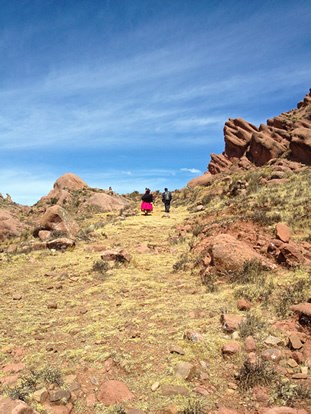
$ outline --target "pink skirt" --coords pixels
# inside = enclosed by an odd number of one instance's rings
[[[151,211],[153,210],[153,206],[152,203],[147,203],[149,202],[142,201],[141,206],[141,211]]]

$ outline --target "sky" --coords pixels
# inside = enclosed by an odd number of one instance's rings
[[[0,0],[0,193],[10,194],[15,202],[31,205],[49,192],[57,178],[68,172],[77,174],[92,187],[111,188],[120,193],[168,188],[172,190],[184,187],[190,179],[205,172],[212,153],[220,153],[224,150],[223,127],[228,118],[241,117],[256,125],[295,107],[311,88],[311,0],[39,0]]]

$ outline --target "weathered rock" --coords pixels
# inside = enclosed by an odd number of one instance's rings
[[[265,266],[270,267],[266,259],[265,259],[259,254],[251,248],[245,243],[228,234],[220,234],[210,240],[210,252],[212,260],[212,265],[216,267],[217,269],[230,272],[238,271],[242,269],[245,262],[252,260],[257,260]]]
[[[196,369],[195,366],[190,363],[186,362],[179,362],[175,367],[175,374],[176,376],[185,380],[190,380],[194,377],[196,373]]]
[[[258,412],[260,413],[258,414],[309,414],[303,409],[298,409],[282,406],[284,407],[260,407]]]
[[[291,349],[296,350],[300,350],[303,346],[303,344],[300,339],[296,334],[291,334],[289,338],[289,345]]]
[[[231,341],[222,346],[222,354],[225,355],[233,355],[238,353],[241,351],[241,347],[239,343],[240,342],[235,341]]]
[[[185,355],[185,350],[184,352],[183,348],[178,345],[172,345],[170,348],[170,353],[176,353],[181,355]]]
[[[291,155],[292,159],[307,165],[311,165],[311,128],[297,128],[292,131],[292,135],[293,137],[290,143]]]
[[[288,243],[290,239],[290,231],[287,225],[283,223],[277,223],[275,229],[276,237],[285,243]]]
[[[45,230],[41,230],[38,232],[38,236],[41,241],[46,241],[50,238],[51,234],[51,231]]]
[[[280,157],[281,155],[289,149],[289,142],[285,140],[279,142],[273,138],[268,134],[264,132],[253,133],[247,155],[250,160],[257,166],[261,166],[267,163],[269,160]]]
[[[276,346],[280,345],[284,343],[283,339],[270,335],[264,340],[265,345]]]
[[[280,253],[277,259],[280,264],[284,264],[289,267],[295,267],[304,263],[305,259],[301,251],[298,246],[292,243],[284,243],[280,248]]]
[[[18,400],[12,400],[9,398],[7,398],[0,396],[0,414],[39,414],[35,410],[22,401]]]
[[[218,412],[216,413],[221,414],[238,414],[240,413],[236,410],[231,408],[223,407],[219,407]]]
[[[237,302],[237,306],[238,310],[243,311],[247,311],[251,309],[252,305],[250,302],[244,299],[239,299]]]
[[[161,390],[161,394],[165,396],[172,396],[179,395],[188,396],[189,394],[189,393],[188,389],[182,386],[176,385],[167,384],[163,384],[160,389]]]
[[[129,201],[123,197],[116,194],[112,196],[108,194],[104,193],[95,193],[85,201],[85,206],[95,206],[98,211],[105,212],[117,211],[122,209],[129,205]]]
[[[204,340],[204,338],[202,334],[198,332],[188,330],[184,332],[183,338],[192,342],[197,343],[195,342],[200,342]]]
[[[102,260],[107,261],[114,261],[123,263],[132,261],[131,260],[131,255],[123,249],[117,249],[113,250],[107,250],[103,252],[102,251],[101,258]]]
[[[296,305],[292,305],[290,308],[293,312],[304,315],[308,317],[311,317],[311,303],[305,302],[306,303],[301,303]]]
[[[263,357],[261,358],[267,361],[279,362],[282,358],[283,354],[282,353],[279,349],[274,348],[270,348],[262,352],[261,356]]]
[[[245,340],[244,345],[245,351],[248,352],[256,352],[257,347],[256,344],[255,340],[252,336],[248,336]]]
[[[221,317],[221,322],[225,331],[231,333],[235,331],[239,328],[240,324],[246,319],[242,316],[233,314],[222,314]]]
[[[126,401],[130,400],[134,398],[133,394],[123,382],[115,380],[109,380],[101,384],[98,391],[97,396],[98,401],[102,403],[107,406]]]
[[[51,391],[50,390],[49,397],[50,402],[58,402],[62,401],[66,403],[70,400],[71,396],[71,394],[68,390],[64,390],[60,389],[59,390]]]
[[[66,250],[66,249],[75,247],[75,241],[71,239],[63,237],[61,237],[47,242],[46,245],[48,249],[62,250]]]
[[[197,186],[205,187],[210,185],[213,183],[214,179],[213,175],[208,172],[203,175],[195,178],[194,178],[187,183],[187,186],[190,187],[199,187]]]
[[[0,209],[0,240],[3,240],[8,238],[20,236],[22,229],[22,223],[10,212],[4,209]]]
[[[40,230],[46,230],[60,233],[65,236],[74,236],[78,233],[79,229],[78,225],[75,221],[65,209],[58,205],[53,206],[48,208],[43,216],[40,220],[40,226],[38,231],[35,230],[34,235],[38,234]]]
[[[258,402],[265,404],[267,404],[269,400],[269,394],[266,388],[259,386],[255,386],[252,391],[253,399]]]
[[[49,395],[49,393],[46,388],[42,388],[42,389],[36,391],[32,394],[32,398],[39,403],[43,403],[48,399]]]

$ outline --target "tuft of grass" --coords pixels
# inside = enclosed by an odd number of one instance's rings
[[[247,314],[246,318],[245,319],[239,326],[240,336],[241,338],[245,338],[249,336],[253,336],[265,327],[265,323],[262,321],[256,316],[252,314]]]
[[[92,271],[99,273],[103,275],[109,270],[109,266],[107,262],[105,262],[102,260],[97,260],[93,263],[92,267]]]
[[[279,294],[275,304],[275,310],[277,315],[281,317],[285,317],[289,315],[291,311],[289,309],[290,306],[297,303],[306,301],[308,298],[308,291],[311,287],[311,283],[310,279],[301,279],[295,283],[287,286],[283,288]]]
[[[240,272],[233,273],[231,277],[231,281],[241,284],[254,283],[260,283],[260,284],[264,282],[266,278],[267,270],[265,266],[259,260],[255,259],[251,259],[244,262],[243,267]]]
[[[255,363],[251,363],[250,361],[246,360],[240,370],[239,375],[239,388],[243,391],[249,390],[251,388],[258,385],[269,385],[275,378],[275,373],[273,369],[268,363],[262,360],[259,360]]]
[[[208,292],[213,293],[218,291],[219,290],[217,285],[215,283],[217,279],[217,275],[215,273],[211,272],[204,272],[201,276],[201,280],[203,285],[206,286]]]
[[[257,283],[243,286],[239,288],[234,291],[234,298],[243,298],[249,300],[250,302],[254,302],[259,301],[266,305],[267,305],[275,288],[273,281],[267,281],[263,283]]]
[[[188,267],[189,259],[187,254],[183,254],[179,257],[181,258],[173,265],[173,270],[177,272],[182,271],[188,270],[187,269]]]
[[[191,400],[187,402],[187,406],[181,411],[181,414],[203,414],[205,413],[205,409],[202,402],[199,400],[191,401]]]

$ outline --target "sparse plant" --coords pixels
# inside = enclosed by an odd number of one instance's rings
[[[242,391],[245,391],[257,385],[268,385],[273,381],[275,377],[275,373],[272,367],[266,362],[262,360],[259,360],[255,363],[253,363],[248,360],[246,360],[241,368],[238,376],[239,382],[239,386]]]
[[[212,293],[218,291],[218,287],[215,283],[217,279],[217,275],[215,273],[211,272],[204,272],[201,276],[201,280],[203,285],[206,286],[208,292]]]
[[[284,317],[288,316],[290,312],[289,307],[296,303],[302,302],[308,299],[308,290],[311,285],[310,279],[301,279],[295,283],[285,287],[281,292],[278,299],[275,304],[275,310],[278,316]]]
[[[123,406],[119,405],[115,407],[114,408],[113,413],[116,414],[126,414],[126,411]]]
[[[187,406],[181,411],[181,414],[203,414],[205,413],[205,409],[203,404],[202,401],[198,400],[192,401],[191,400],[187,402]]]
[[[204,225],[202,224],[196,224],[192,231],[193,235],[196,237],[200,235],[203,231],[204,229]]]
[[[55,384],[59,386],[61,386],[63,383],[62,375],[61,371],[57,368],[53,367],[46,367],[39,371],[39,378],[41,378],[45,383],[50,384]]]
[[[244,262],[243,267],[240,272],[234,272],[231,277],[231,281],[236,282],[241,284],[254,283],[261,283],[265,282],[267,269],[262,263],[262,262],[256,259],[252,259]]]
[[[52,205],[53,205],[57,204],[58,200],[58,198],[56,197],[52,197],[50,200],[49,204]]]
[[[92,271],[99,273],[103,275],[109,270],[109,266],[108,263],[102,260],[98,260],[94,262],[92,266]]]
[[[252,214],[250,218],[254,221],[264,226],[268,226],[276,223],[282,221],[282,217],[279,213],[275,213],[268,215],[266,211],[261,209],[262,210],[255,210],[253,214]]]
[[[267,304],[274,290],[274,285],[273,281],[268,281],[270,282],[265,282],[261,284],[259,283],[247,285],[241,287],[235,290],[234,295],[235,298],[243,298],[248,300],[252,302],[255,301],[259,301],[263,303],[263,304]]]
[[[265,323],[258,318],[258,317],[254,315],[249,313],[244,320],[239,326],[239,329],[241,338],[245,338],[248,336],[253,336],[265,327]]]
[[[311,389],[309,389],[300,384],[294,384],[289,381],[284,382],[278,382],[275,387],[272,397],[272,401],[283,405],[292,406],[298,401],[304,401],[306,404],[311,403]]]
[[[189,259],[187,254],[183,254],[179,257],[181,258],[173,265],[173,270],[177,272],[180,271],[184,271],[186,270],[188,265]]]

